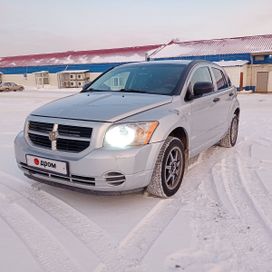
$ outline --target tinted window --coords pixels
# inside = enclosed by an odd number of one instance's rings
[[[117,91],[142,92],[150,93],[155,94],[160,94],[171,95],[176,88],[186,65],[146,64],[148,65],[123,66],[117,67],[108,72],[102,76],[89,86],[88,90],[99,91]]]
[[[227,88],[229,84],[228,84],[226,79],[222,71],[218,69],[214,68],[212,68],[215,78],[217,87],[218,91],[219,90]]]
[[[208,67],[201,67],[196,70],[193,75],[190,82],[190,89],[192,93],[194,88],[195,83],[200,82],[204,82],[213,83],[212,80],[210,72]]]

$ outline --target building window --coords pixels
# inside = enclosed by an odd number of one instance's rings
[[[264,61],[264,56],[262,55],[258,56],[255,56],[255,61]]]
[[[119,77],[116,77],[112,79],[113,81],[113,85],[114,87],[118,87],[120,84],[119,85],[120,79]]]

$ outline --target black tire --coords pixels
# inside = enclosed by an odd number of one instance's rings
[[[234,146],[236,144],[238,136],[239,122],[239,117],[236,115],[234,115],[229,128],[225,136],[220,140],[219,145],[226,148],[230,148]]]
[[[185,167],[185,151],[184,146],[181,140],[177,138],[173,137],[168,137],[162,147],[158,156],[152,176],[151,181],[147,188],[147,192],[153,195],[163,198],[171,197],[173,195],[177,192],[181,184],[183,178]]]

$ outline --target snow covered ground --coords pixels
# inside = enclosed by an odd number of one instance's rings
[[[22,129],[25,117],[35,108],[51,100],[70,94],[70,91],[39,91],[16,93],[0,93],[0,100],[0,237],[0,271],[22,272],[110,271],[225,271],[272,271],[272,110],[272,95],[244,94],[239,96],[241,104],[241,116],[239,140],[235,148],[229,149],[213,147],[201,154],[191,166],[178,193],[174,198],[163,200],[151,197],[140,193],[120,196],[101,196],[85,193],[81,193],[54,187],[28,180],[17,168],[14,157],[13,140],[18,131]]]

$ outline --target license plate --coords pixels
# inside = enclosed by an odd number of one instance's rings
[[[27,165],[30,166],[45,170],[49,172],[57,173],[65,175],[69,174],[68,173],[68,171],[67,162],[60,161],[56,160],[53,160],[36,156],[30,155],[26,155],[26,157]]]

